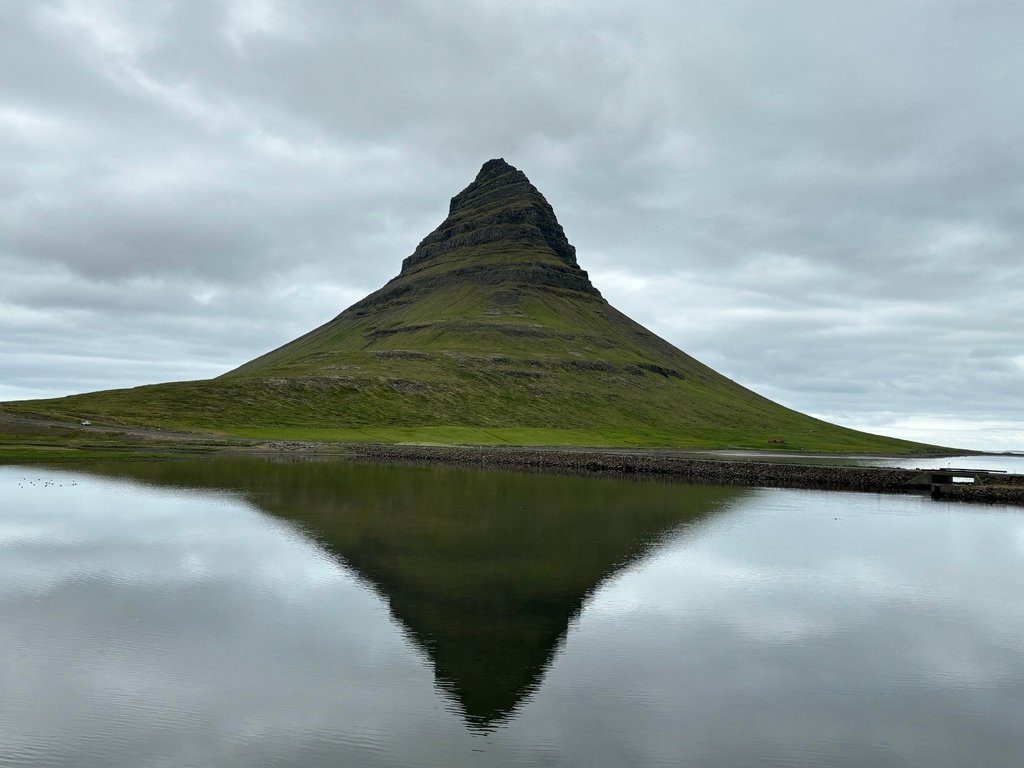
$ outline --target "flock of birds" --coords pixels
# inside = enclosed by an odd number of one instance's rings
[[[18,482],[18,487],[23,488],[32,486],[41,488],[54,487],[71,487],[77,485],[77,481],[73,480],[65,483],[59,483],[54,480],[49,480],[41,478],[37,478],[33,480],[28,478],[21,478]]]

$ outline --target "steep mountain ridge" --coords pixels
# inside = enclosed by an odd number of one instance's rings
[[[304,355],[324,353],[323,340],[335,353],[358,346],[360,352],[370,349],[394,350],[396,341],[412,337],[418,347],[458,348],[466,343],[457,336],[472,334],[471,347],[481,343],[480,333],[553,342],[576,341],[570,328],[552,328],[550,313],[540,307],[522,306],[537,295],[610,310],[578,264],[574,247],[570,244],[549,203],[521,172],[500,159],[486,162],[474,181],[451,200],[448,217],[403,261],[400,273],[385,285],[311,333],[225,375],[230,376],[269,372],[284,376],[299,372]],[[447,338],[427,342],[423,332],[444,332]],[[568,307],[556,307],[556,314],[563,314]],[[351,339],[344,332],[348,330],[357,331]]]
[[[537,247],[545,247],[557,258],[578,270],[575,249],[569,242],[548,201],[529,181],[523,172],[511,166],[502,159],[493,159],[484,164],[473,183],[451,199],[448,217],[435,231],[423,239],[413,254],[402,262],[402,275],[444,254],[461,247],[505,240],[521,242]]]

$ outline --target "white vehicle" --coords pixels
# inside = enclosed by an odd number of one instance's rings
[[[89,420],[82,419],[80,423],[83,426],[91,426],[92,422]]]

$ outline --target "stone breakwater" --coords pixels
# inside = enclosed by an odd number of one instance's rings
[[[1014,478],[1005,483],[977,484],[958,484],[954,486],[944,486],[940,498],[953,500],[986,503],[1011,504],[1024,506],[1024,484]],[[1017,478],[1022,476],[1013,476]]]
[[[471,467],[539,470],[610,475],[640,476],[707,484],[892,493],[915,492],[904,486],[920,473],[913,469],[872,467],[790,464],[767,462],[700,459],[674,455],[660,455],[654,452],[626,453],[571,449],[564,450],[515,448],[407,446],[395,445],[359,445],[350,447],[351,454],[364,460],[390,462],[431,463]],[[942,498],[993,503],[1024,504],[1024,483],[1021,476],[1005,477],[1006,484],[956,487],[944,492]]]

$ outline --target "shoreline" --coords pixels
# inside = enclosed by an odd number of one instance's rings
[[[905,486],[921,472],[914,469],[843,465],[808,464],[703,458],[679,453],[608,451],[597,449],[554,449],[426,446],[349,444],[342,455],[374,463],[390,462],[482,468],[566,472],[578,474],[645,477],[704,484],[900,494],[922,494],[928,492]],[[1024,505],[1024,475],[1008,474],[998,478],[998,483],[961,483],[943,488],[942,498],[961,501]],[[319,455],[317,451],[301,450],[299,455]]]
[[[75,441],[37,433],[55,425],[44,420],[0,418],[0,422],[37,428],[10,446],[12,453],[0,452],[0,465],[37,464],[73,465],[96,461],[135,461],[201,459],[223,455],[308,458],[335,458],[376,463],[401,463],[647,478],[703,484],[899,494],[928,493],[906,485],[921,472],[914,469],[847,464],[841,462],[899,459],[938,459],[952,455],[943,452],[895,456],[731,449],[599,448],[555,446],[466,446],[396,443],[347,443],[300,440],[263,440],[139,428],[95,427],[87,430],[71,427]],[[942,499],[1024,506],[1024,473],[993,476],[990,482],[942,485]],[[1004,454],[970,451],[956,455],[997,457]]]

